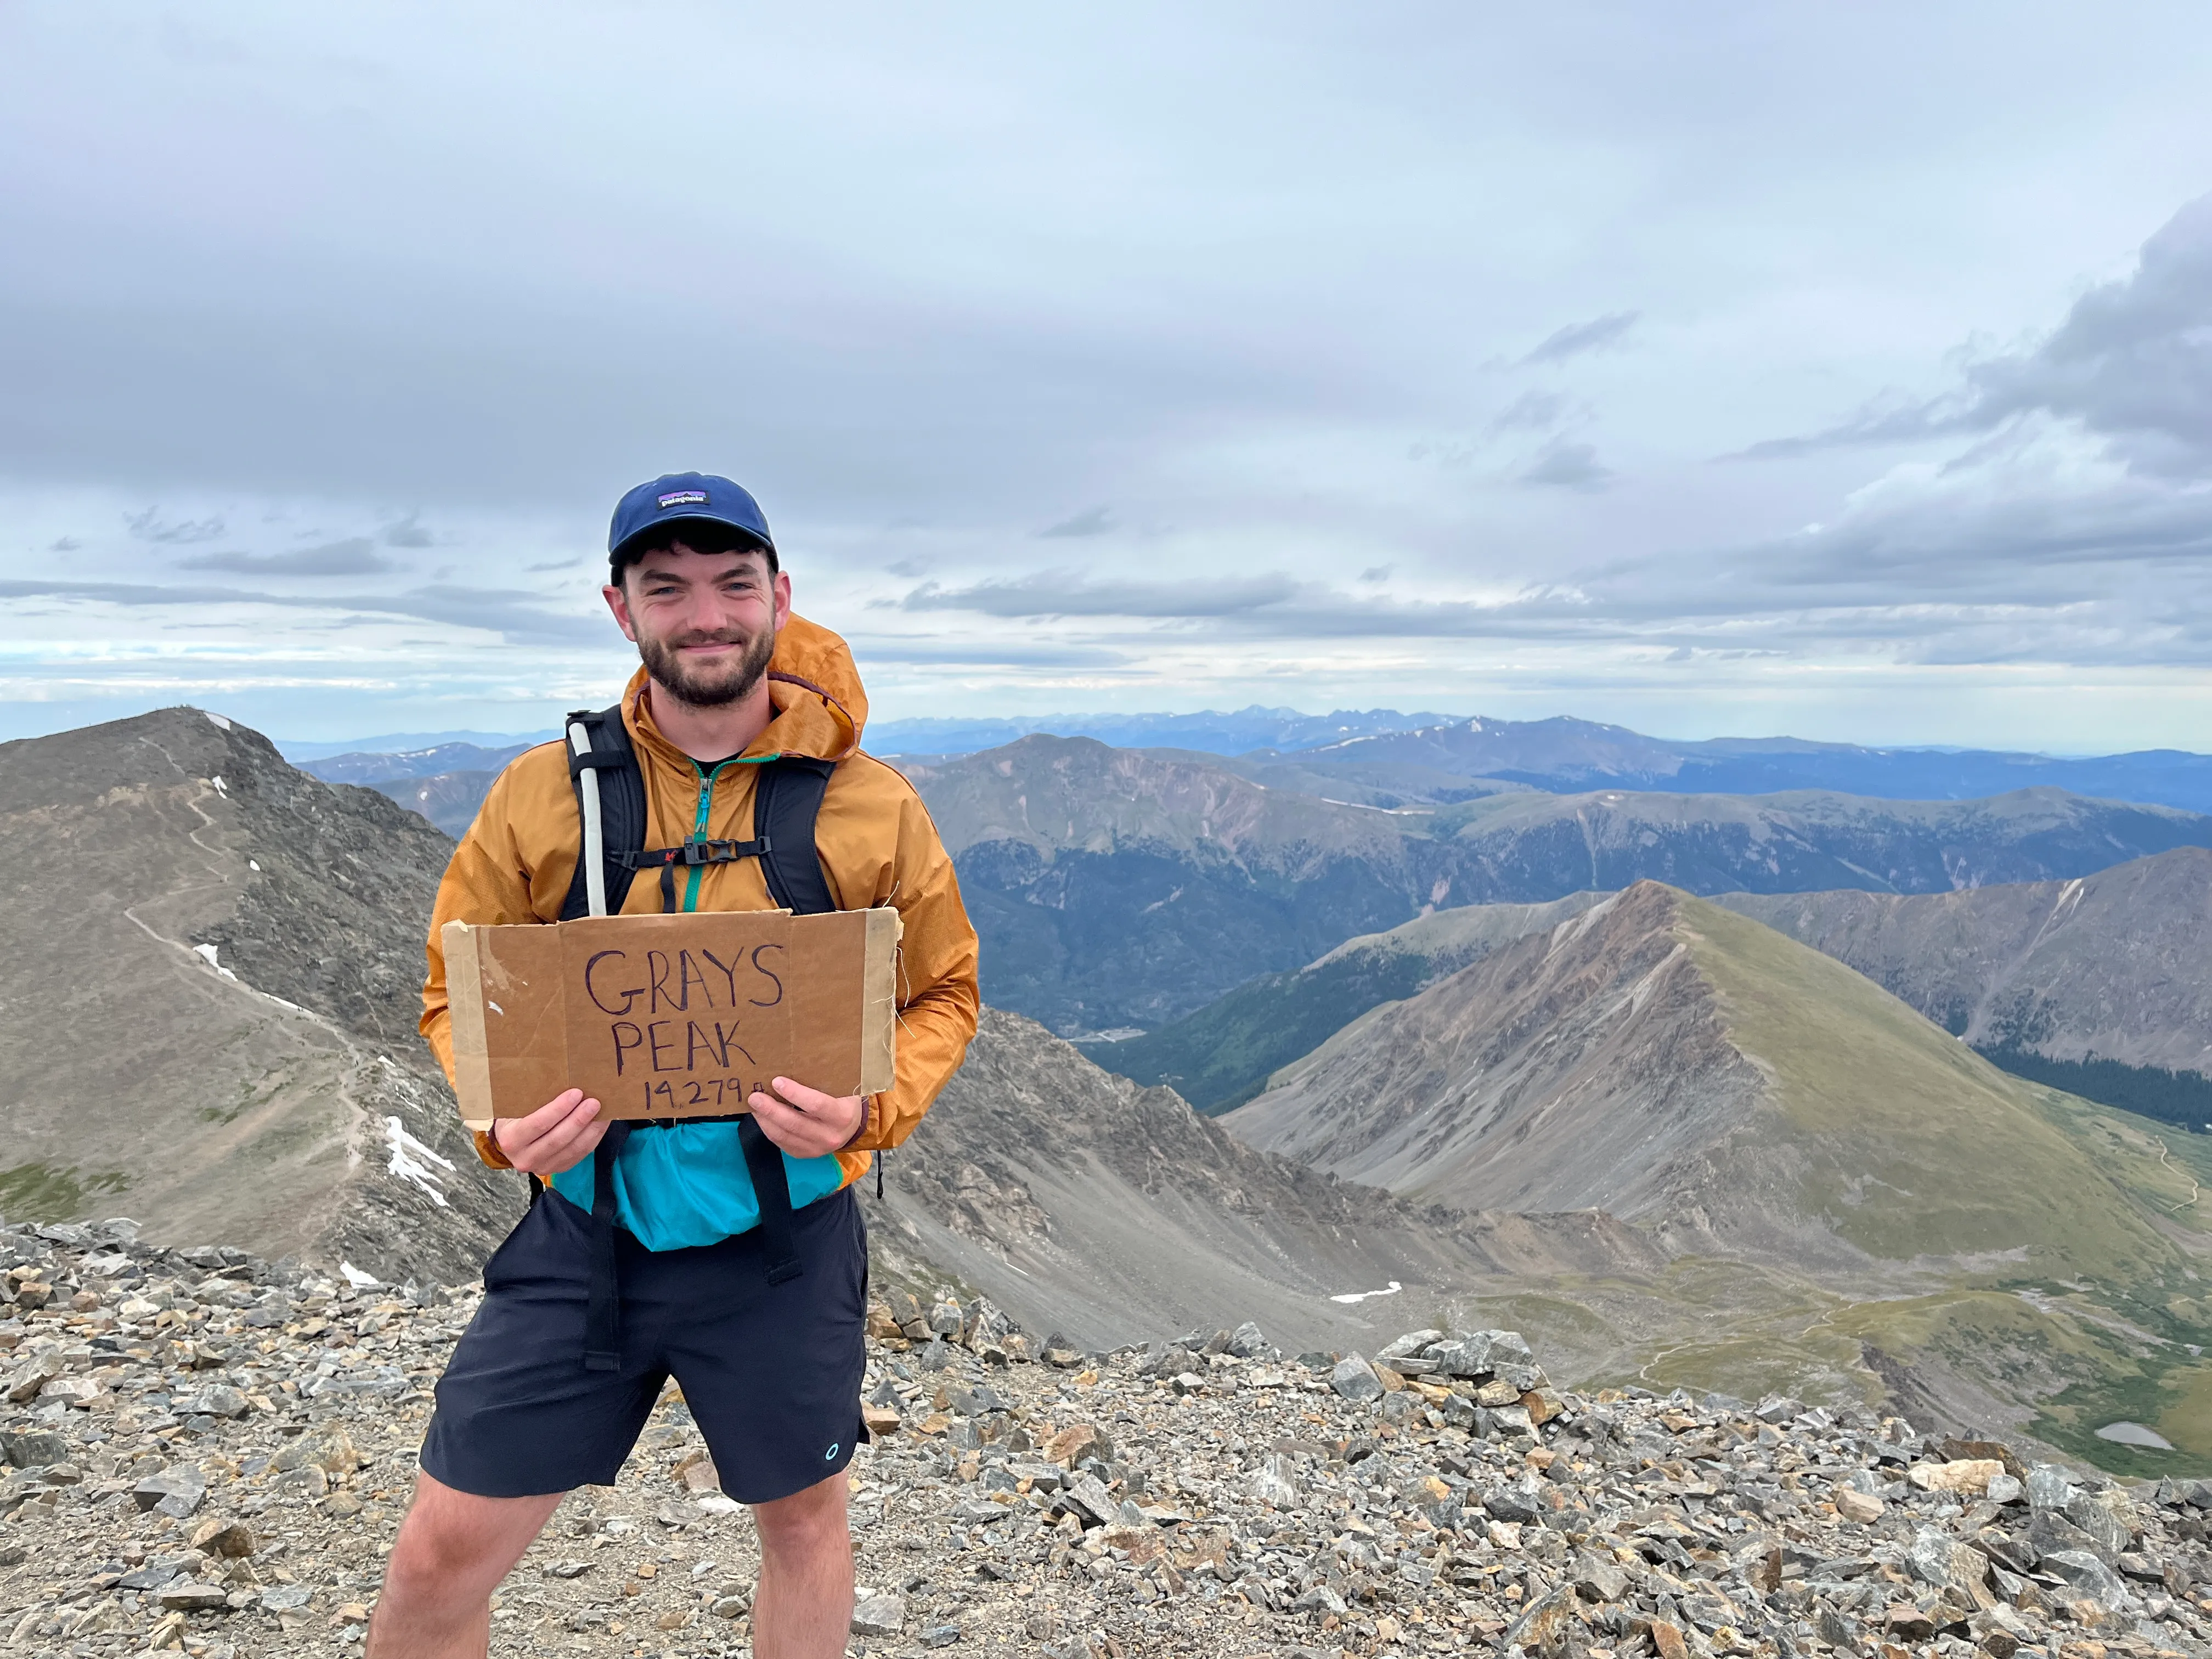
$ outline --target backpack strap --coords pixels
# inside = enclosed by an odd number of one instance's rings
[[[836,763],[808,757],[786,756],[762,766],[756,785],[754,826],[766,883],[780,906],[799,915],[824,914],[838,908],[820,863],[816,844],[816,821]]]
[[[564,722],[572,784],[576,794],[581,832],[576,866],[560,920],[620,913],[636,870],[615,854],[643,848],[647,823],[642,775],[617,703],[606,710],[572,712]]]
[[[823,914],[837,908],[815,848],[814,826],[835,761],[787,755],[759,763],[756,784],[755,838],[745,842],[694,840],[673,848],[646,849],[647,809],[641,772],[617,704],[605,710],[572,712],[566,722],[569,769],[578,805],[580,830],[578,860],[560,920],[620,913],[636,874],[646,868],[659,870],[664,913],[675,911],[675,868],[761,858],[765,881],[778,905],[798,914]]]

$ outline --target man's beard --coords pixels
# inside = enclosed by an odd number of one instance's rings
[[[775,640],[774,629],[765,629],[750,637],[721,633],[690,632],[664,640],[641,634],[637,642],[641,659],[651,678],[680,702],[696,708],[720,707],[744,700],[760,684],[772,658]],[[727,659],[706,672],[696,672],[685,665],[679,655],[680,647],[712,642],[737,644],[742,638],[744,648],[733,662]]]

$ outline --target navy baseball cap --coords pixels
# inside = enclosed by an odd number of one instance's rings
[[[617,575],[630,553],[647,538],[683,521],[700,521],[724,526],[753,540],[776,562],[777,552],[765,517],[753,495],[732,481],[718,476],[688,472],[666,475],[632,489],[620,500],[611,520],[609,540],[610,560]]]

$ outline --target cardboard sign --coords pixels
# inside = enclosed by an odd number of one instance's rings
[[[572,1086],[599,1099],[602,1119],[713,1116],[749,1112],[749,1097],[779,1075],[840,1097],[890,1089],[895,1058],[895,956],[901,921],[893,908],[799,915],[780,910],[593,917],[546,925],[482,927],[452,921],[443,927],[457,1085],[463,1118],[472,1127],[535,1111]]]

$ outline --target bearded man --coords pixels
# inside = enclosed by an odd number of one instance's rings
[[[902,915],[896,1084],[876,1097],[831,1097],[803,1079],[777,1077],[742,1119],[602,1122],[600,1103],[574,1088],[476,1137],[485,1162],[531,1176],[531,1208],[486,1265],[484,1300],[440,1382],[413,1504],[394,1545],[367,1642],[368,1659],[480,1659],[489,1651],[489,1596],[574,1486],[611,1484],[671,1376],[707,1442],[723,1491],[751,1507],[762,1551],[751,1641],[757,1659],[829,1659],[845,1651],[854,1590],[845,1471],[859,1438],[866,1268],[866,1232],[852,1188],[876,1152],[902,1141],[959,1064],[977,1023],[976,944],[949,859],[920,799],[900,774],[859,750],[866,696],[843,641],[791,613],[791,583],[757,502],[726,477],[680,473],[630,490],[614,513],[605,602],[641,660],[618,708],[645,791],[647,848],[659,848],[658,878],[629,884],[620,912],[775,909],[756,810],[769,768],[801,766],[819,783],[813,852],[827,908],[895,907]],[[558,921],[586,885],[570,744],[546,744],[510,763],[452,857],[430,928],[422,1030],[451,1076],[453,1055],[441,927]]]

